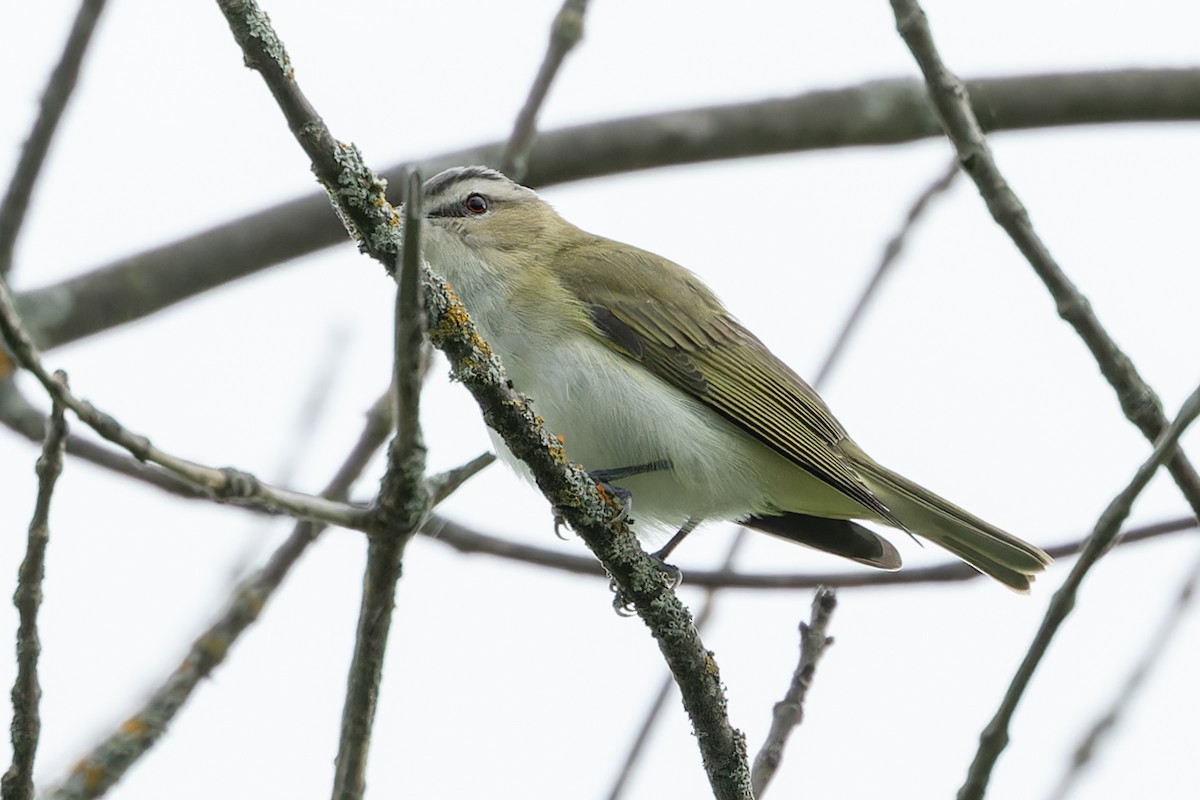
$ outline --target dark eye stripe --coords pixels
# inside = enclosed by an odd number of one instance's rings
[[[459,203],[455,203],[426,212],[426,216],[430,218],[447,218],[464,217],[468,216],[467,210]]]

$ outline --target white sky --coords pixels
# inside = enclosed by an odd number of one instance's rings
[[[824,395],[858,441],[879,459],[1027,539],[1050,545],[1085,532],[1151,448],[1123,417],[1092,360],[965,180],[934,207]],[[664,668],[641,623],[615,617],[606,585],[480,557],[463,558],[424,538],[408,549],[367,778],[371,797],[603,797]],[[54,148],[18,249],[14,288],[39,286],[315,188],[306,161],[257,75],[246,70],[216,4],[112,0]],[[298,487],[315,491],[341,460],[389,372],[392,283],[348,243],[102,337],[49,353],[48,366],[67,369],[76,390],[167,450],[208,463],[237,465],[269,479],[292,467]],[[937,139],[898,148],[848,150],[671,169],[547,189],[561,214],[584,228],[659,252],[693,269],[785,360],[810,375],[911,200],[945,165],[950,145]],[[71,460],[55,497],[42,622],[43,743],[36,774],[50,781],[123,717],[170,671],[248,563],[262,559],[287,529],[230,509],[183,504]],[[1061,564],[1024,599],[982,580],[963,586],[843,591],[827,656],[770,797],[949,797],[1067,565]],[[1197,132],[1196,124],[1123,126],[996,135],[997,159],[1047,242],[1173,415],[1198,378]],[[376,167],[506,136],[539,62],[557,2],[387,3],[267,3],[305,91],[339,138],[355,141]],[[153,752],[117,787],[117,798],[316,797],[328,793],[365,550],[359,534],[329,531]],[[543,127],[712,102],[756,99],[916,72],[885,3],[592,1],[585,38],[550,95]],[[1118,550],[1087,579],[1078,608],[1035,678],[993,782],[992,798],[1046,797],[1081,734],[1122,682],[1197,554],[1194,533]],[[947,64],[965,77],[1131,66],[1196,66],[1200,7],[1190,2],[940,2],[925,5]],[[1199,779],[1195,673],[1200,636],[1192,616],[1078,795],[1190,797]],[[717,653],[735,722],[756,750],[791,673],[811,593],[727,593],[705,643]],[[6,165],[14,161],[77,4],[52,0],[0,12],[0,134]],[[491,531],[574,554],[584,545],[554,538],[545,501],[497,467],[467,486],[442,511]],[[673,702],[628,797],[705,797],[708,788],[683,711]],[[451,467],[489,446],[476,410],[439,368],[424,405],[432,470]],[[15,576],[35,493],[33,445],[0,431],[0,576]],[[845,569],[833,558],[758,536],[742,563],[748,569],[791,571]],[[1178,516],[1187,509],[1168,479],[1159,475],[1134,511],[1135,522]],[[717,525],[692,538],[677,558],[682,569],[714,565],[731,534]],[[333,383],[324,417],[297,430],[298,401],[317,382]],[[940,562],[942,555],[895,537],[908,564]],[[15,612],[0,605],[1,632],[15,632]],[[0,686],[12,685],[13,660],[0,658]],[[336,345],[338,368],[318,375]]]

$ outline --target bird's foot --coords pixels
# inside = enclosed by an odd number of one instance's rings
[[[664,561],[655,554],[650,554],[649,558],[654,562],[654,566],[665,586],[672,591],[678,588],[683,582],[683,573],[679,568]],[[621,616],[632,616],[636,613],[634,601],[625,594],[615,580],[610,580],[610,590],[613,594],[613,609]]]
[[[611,505],[610,496],[613,502],[619,503],[619,509],[615,516],[610,520],[610,524],[631,521],[629,515],[632,508],[632,495],[630,491],[622,487],[617,486],[601,478],[597,478],[595,473],[589,473],[596,480],[598,491],[602,500]]]
[[[621,506],[609,523],[631,522],[629,515],[632,508],[632,495],[630,491],[610,483],[606,477],[609,471],[595,471],[588,473],[596,483],[601,499],[608,503],[610,497]],[[554,531],[556,536],[561,539],[566,539],[561,530],[567,523],[561,507],[554,507]]]
[[[607,501],[609,494],[621,503],[621,509],[611,522],[622,522],[629,521],[629,513],[632,507],[632,494],[628,489],[618,486],[613,482],[621,479],[652,472],[670,469],[672,464],[664,459],[642,464],[624,467],[595,470],[589,470],[588,473],[597,484],[602,498]]]

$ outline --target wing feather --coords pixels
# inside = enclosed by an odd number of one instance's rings
[[[705,403],[747,433],[891,524],[905,527],[870,490],[839,445],[847,439],[846,432],[814,390],[767,349],[765,345],[726,312],[714,295],[693,274],[674,264],[634,248],[603,246],[606,240],[597,240],[594,247],[578,247],[562,260],[576,268],[560,273],[565,285],[579,298],[595,327],[590,332],[612,349],[642,364],[665,381]]]

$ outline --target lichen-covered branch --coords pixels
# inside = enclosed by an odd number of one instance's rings
[[[651,631],[678,683],[695,731],[708,777],[716,798],[751,798],[744,736],[729,724],[724,694],[713,655],[703,646],[687,611],[664,582],[661,571],[641,549],[628,526],[618,517],[619,502],[604,493],[584,471],[566,463],[562,445],[542,428],[525,398],[511,388],[499,362],[476,332],[465,309],[444,284],[427,276],[424,286],[430,341],[449,357],[454,375],[475,397],[488,424],[501,435],[509,449],[527,464],[544,494],[591,549]],[[355,186],[368,194],[347,198],[335,190],[329,193],[363,249],[392,272],[398,247],[398,217],[383,195],[383,184],[363,164],[356,151],[335,141],[317,115],[297,116],[311,110],[295,82],[288,60],[257,3],[232,0],[217,0],[237,40],[245,49],[247,63],[258,71],[275,95],[299,140],[313,159],[313,170],[327,187]],[[313,153],[314,142],[322,142],[336,153],[354,152],[353,160],[334,158],[332,153]]]
[[[360,800],[364,793],[367,762],[393,612],[396,587],[401,575],[405,547],[429,513],[432,495],[425,478],[426,451],[419,422],[423,353],[425,344],[424,315],[422,307],[420,241],[421,228],[420,181],[416,174],[410,177],[404,211],[405,223],[395,310],[394,374],[392,383],[397,429],[388,451],[388,464],[376,502],[368,519],[368,551],[353,655],[348,675],[332,794],[333,800]]]
[[[37,670],[41,648],[36,617],[41,606],[46,551],[49,540],[49,510],[55,486],[62,469],[67,427],[65,408],[61,403],[54,403],[41,456],[37,462],[38,492],[28,534],[25,558],[18,571],[18,586],[13,598],[19,617],[16,648],[17,674],[12,691],[13,715],[10,729],[13,748],[12,764],[0,781],[0,796],[5,800],[31,800],[34,796],[33,769],[41,728],[39,708],[41,693]]]

